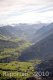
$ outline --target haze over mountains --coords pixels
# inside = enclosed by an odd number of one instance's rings
[[[25,60],[38,59],[46,59],[44,58],[48,59],[49,57],[53,57],[53,23],[51,23],[51,24],[45,27],[43,27],[40,29],[38,31],[34,37],[34,40],[35,44],[23,51],[21,57],[20,55],[20,60]],[[36,42],[37,42],[37,43],[36,44]]]
[[[41,27],[46,25],[48,24],[41,23],[39,24],[31,24],[33,25],[25,24],[20,24],[12,25],[8,25],[0,27],[0,35],[1,35],[5,36],[9,38],[10,37],[17,37],[22,38],[26,40],[32,40],[32,38],[37,30],[41,28]]]
[[[34,43],[38,42],[38,41],[43,39],[53,33],[53,23],[50,24],[46,26],[44,26],[38,30],[37,31],[34,36],[36,37],[33,38],[33,42],[36,42]]]

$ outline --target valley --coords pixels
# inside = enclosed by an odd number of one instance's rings
[[[8,25],[0,27],[0,80],[28,80],[26,79],[32,77],[37,78],[34,80],[45,80],[43,79],[42,79],[42,75],[40,79],[33,74],[37,71],[46,71],[48,70],[50,72],[51,69],[53,69],[52,67],[53,67],[52,63],[49,61],[53,61],[53,23],[49,24],[45,24],[41,23],[43,24],[39,23],[41,24],[34,24],[30,25],[26,24],[10,25]],[[50,73],[53,75],[53,72]],[[50,80],[48,79],[50,78],[46,79],[46,80]],[[50,75],[49,77],[51,77]],[[45,67],[45,70],[44,69]],[[52,80],[53,78],[51,79]]]

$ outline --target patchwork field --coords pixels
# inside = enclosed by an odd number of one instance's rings
[[[20,62],[16,61],[8,63],[0,63],[0,79],[2,80],[6,80],[10,78],[14,78],[24,80],[28,77],[30,77],[34,74],[35,70],[34,72],[34,66],[39,63],[38,59],[34,64],[33,61],[29,62]]]

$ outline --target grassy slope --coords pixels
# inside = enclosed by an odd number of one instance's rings
[[[18,60],[17,59],[21,54],[22,51],[31,45],[31,43],[26,41],[25,42],[17,47],[13,48],[12,47],[10,48],[5,48],[5,45],[3,49],[0,49],[0,60],[5,60],[3,59],[8,58],[6,60],[9,58],[13,59],[10,61],[10,63],[7,63],[7,60],[5,63],[1,61],[0,62],[0,77],[1,75],[0,80],[7,80],[5,79],[13,77],[18,79],[19,78],[22,80],[24,80],[28,77],[32,76],[32,75],[34,72],[34,62],[33,64],[34,61],[24,62],[16,61],[14,60]],[[20,39],[9,39],[9,41],[13,42],[18,43]],[[8,74],[9,75],[4,76],[3,75],[3,74],[5,71],[7,75]],[[36,61],[35,60],[35,64],[36,64],[40,62]],[[13,75],[10,76],[11,73]],[[3,37],[2,41],[4,39]],[[11,61],[12,61],[13,62],[11,62]],[[14,74],[15,74],[15,75],[14,76]]]
[[[19,77],[21,80],[25,80],[25,78],[32,76],[34,72],[34,65],[37,65],[35,64],[40,63],[36,61],[35,63],[31,62],[19,62],[21,61],[17,62],[19,61],[13,61],[15,62],[5,63],[0,63],[0,72],[1,78],[6,77],[6,78],[10,78],[13,77],[18,79]],[[6,75],[3,76],[3,75],[5,71]],[[7,76],[7,74],[8,74],[8,75]],[[15,74],[15,75],[14,76],[14,74]]]
[[[23,44],[18,46],[19,47],[13,48],[5,48],[2,50],[0,50],[0,59],[4,59],[6,57],[10,57],[15,59],[19,57],[17,56],[20,56],[22,51],[26,48],[30,46],[31,44],[28,42],[25,43],[25,41]]]

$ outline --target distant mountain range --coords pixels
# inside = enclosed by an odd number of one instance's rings
[[[19,57],[20,60],[26,60],[27,61],[27,60],[41,59],[41,60],[44,60],[53,57],[53,23],[50,24],[51,24],[45,27],[43,27],[41,29],[38,30],[38,32],[36,33],[37,35],[34,36],[34,42],[36,43],[31,46],[22,52],[21,56]],[[37,40],[37,38],[39,39],[37,43],[35,42],[35,40]],[[36,36],[40,36],[36,38]],[[40,38],[40,39],[39,38]]]
[[[36,43],[41,40],[50,35],[53,31],[53,23],[50,24],[46,26],[44,26],[37,30],[35,34],[34,33],[34,38],[32,39],[33,43]]]
[[[31,24],[33,25],[25,24],[21,24],[11,25],[1,26],[0,29],[0,35],[7,37],[7,38],[12,37],[18,37],[23,39],[32,41],[32,39],[34,35],[35,32],[43,26],[48,25],[46,24],[41,23],[39,24]]]

